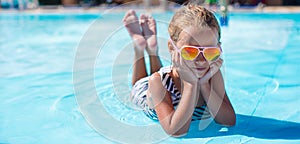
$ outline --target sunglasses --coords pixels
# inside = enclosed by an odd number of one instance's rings
[[[181,47],[180,49],[176,46],[172,39],[170,39],[171,43],[172,43],[173,47],[175,47],[177,52],[179,52],[182,58],[186,60],[192,61],[198,57],[201,52],[206,61],[213,61],[217,60],[220,56],[222,52],[221,48],[218,46],[207,47],[189,46],[186,45]]]

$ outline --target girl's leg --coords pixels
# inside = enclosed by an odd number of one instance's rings
[[[162,66],[160,59],[158,55],[157,37],[156,22],[153,17],[142,14],[140,17],[141,24],[142,28],[142,32],[146,40],[147,44],[146,50],[149,55],[150,60],[151,74],[158,71]]]
[[[125,15],[123,19],[123,22],[127,30],[134,42],[134,52],[135,52],[133,68],[132,81],[132,85],[134,85],[136,81],[147,76],[146,68],[145,64],[144,55],[144,50],[146,46],[146,41],[142,34],[140,27],[139,21],[137,16],[136,15],[135,11],[131,10],[129,10]]]

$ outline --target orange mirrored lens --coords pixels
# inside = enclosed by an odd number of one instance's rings
[[[210,61],[213,61],[220,57],[221,52],[219,48],[206,48],[208,49],[204,49],[203,53],[206,59]]]
[[[199,49],[192,47],[184,47],[181,51],[181,56],[186,60],[191,60],[195,59],[198,55],[199,51]]]

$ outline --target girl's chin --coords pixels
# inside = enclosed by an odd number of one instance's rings
[[[198,75],[197,78],[200,79],[205,76],[203,75],[205,74],[201,75]]]

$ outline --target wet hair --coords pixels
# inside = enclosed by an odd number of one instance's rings
[[[220,43],[221,33],[221,32],[219,24],[214,14],[210,11],[203,7],[196,4],[190,3],[185,6],[179,9],[174,15],[169,25],[168,31],[169,31],[170,36],[173,41],[177,42],[180,34],[184,28],[186,28],[190,26],[192,26],[196,28],[211,28],[212,30],[216,30],[218,33],[218,40]]]

